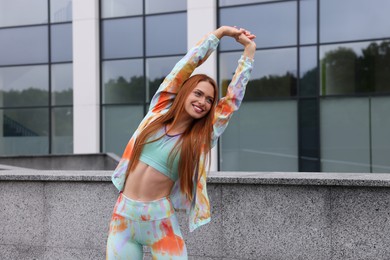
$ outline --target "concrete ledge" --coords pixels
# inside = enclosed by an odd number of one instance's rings
[[[245,184],[289,185],[333,186],[354,186],[377,187],[390,187],[390,174],[377,174],[355,173],[294,173],[272,172],[263,172],[259,173],[249,172],[210,172],[208,179],[208,183]],[[111,181],[111,177],[112,171],[71,171],[33,170],[4,170],[0,172],[0,180],[31,181]]]
[[[267,259],[295,260],[302,259],[331,260],[389,260],[390,251],[390,174],[279,173],[212,172],[208,180],[208,191],[211,203],[212,222],[189,234],[187,216],[181,212],[177,214],[186,243],[191,260],[210,259],[250,260]],[[108,227],[112,212],[118,193],[110,181],[111,171],[7,171],[0,171],[0,259],[37,259],[41,260],[66,259],[73,260],[104,259]]]

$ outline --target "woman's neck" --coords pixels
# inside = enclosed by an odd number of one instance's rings
[[[184,133],[191,124],[193,120],[192,118],[188,118],[184,119],[185,118],[180,119],[180,117],[175,123],[175,125],[172,125],[172,123],[168,123],[166,129],[167,134],[171,135],[175,135]]]

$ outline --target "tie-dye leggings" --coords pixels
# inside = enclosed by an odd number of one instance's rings
[[[126,197],[121,192],[114,208],[107,243],[106,259],[111,260],[128,259],[143,260],[143,245],[151,247],[150,248],[153,259],[187,259],[187,251],[174,210],[171,202],[168,197],[153,201],[147,202],[143,202],[132,200]]]

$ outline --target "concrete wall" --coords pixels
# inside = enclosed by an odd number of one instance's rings
[[[117,165],[119,161],[119,157],[114,154],[109,153],[103,154],[80,154],[58,155],[44,155],[22,156],[10,156],[0,157],[0,169],[6,169],[13,166],[31,169],[44,170],[113,170]]]
[[[390,174],[260,173],[249,173],[219,172],[210,174],[208,189],[212,207],[212,222],[192,233],[188,232],[186,216],[180,212],[179,217],[191,259],[327,259],[376,259],[389,259],[390,253]],[[105,259],[105,245],[110,217],[117,196],[117,192],[110,182],[110,172],[104,171],[85,172],[67,171],[0,171],[0,259]]]

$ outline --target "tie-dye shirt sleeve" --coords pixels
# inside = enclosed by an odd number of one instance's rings
[[[226,128],[230,119],[234,112],[238,110],[244,97],[246,86],[249,80],[253,65],[254,60],[247,57],[241,56],[238,62],[238,65],[232,80],[229,85],[225,97],[221,98],[217,105],[214,116],[212,146],[215,146],[219,137],[220,137]]]
[[[195,69],[204,62],[217,47],[219,43],[219,40],[214,34],[210,33],[201,40],[191,49],[188,52],[174,67],[168,76],[164,80],[154,96],[151,101],[149,112],[156,113],[160,113],[165,111],[171,107],[173,101],[181,87],[184,81],[189,78]]]

